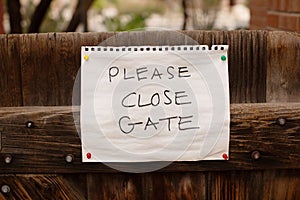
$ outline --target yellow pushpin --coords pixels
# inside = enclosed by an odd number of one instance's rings
[[[83,58],[84,58],[84,60],[88,61],[89,57],[89,56],[85,54]]]

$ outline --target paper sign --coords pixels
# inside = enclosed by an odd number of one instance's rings
[[[207,46],[199,45],[191,46],[147,46],[113,47],[88,46],[82,48],[81,83],[81,131],[83,162],[133,162],[219,160],[228,159],[229,137],[229,96],[227,50],[228,46],[224,45],[214,46],[210,50]]]

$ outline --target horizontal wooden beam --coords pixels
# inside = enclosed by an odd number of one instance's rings
[[[6,199],[63,199],[73,199],[82,200],[87,199],[86,196],[87,190],[85,186],[86,182],[86,178],[84,174],[74,174],[63,175],[47,174],[37,175],[25,174],[27,175],[20,174],[15,175],[0,175],[0,188],[1,186],[0,198],[1,200]]]
[[[0,108],[0,152],[1,156],[0,163],[0,174],[15,173],[78,173],[103,172],[116,172],[116,170],[112,169],[101,163],[82,163],[81,158],[81,144],[74,120],[79,118],[79,107],[61,107],[55,106],[53,107],[4,107]],[[300,103],[294,103],[272,104],[265,103],[261,104],[231,104],[231,113],[230,148],[230,160],[224,161],[175,162],[159,171],[179,171],[215,171],[238,170],[277,169],[300,169]],[[141,167],[144,165],[132,165],[128,164],[123,166],[132,168],[137,167]],[[67,155],[74,160],[71,162],[66,162]]]
[[[299,94],[293,85],[297,86],[297,68],[294,68],[291,81],[286,81],[284,77],[289,77],[290,70],[286,71],[282,64],[287,64],[291,66],[298,66],[299,60],[299,34],[295,33],[293,38],[290,33],[282,32],[270,32],[262,30],[242,31],[195,31],[146,31],[114,33],[101,32],[87,33],[51,33],[29,34],[0,34],[0,69],[1,79],[0,83],[1,107],[12,106],[61,106],[80,105],[80,98],[72,102],[73,92],[77,91],[76,78],[79,74],[81,63],[81,46],[108,46],[175,45],[193,45],[198,44],[211,46],[216,45],[229,45],[228,54],[230,97],[231,103],[261,103],[266,102],[267,81],[271,84],[274,78],[276,88],[269,84],[268,90],[274,102],[277,96],[276,89],[280,89],[281,94],[286,94],[285,98],[294,97]],[[272,80],[267,80],[267,64],[275,69],[268,76]],[[282,93],[288,90],[292,95]],[[272,48],[267,49],[268,45]]]

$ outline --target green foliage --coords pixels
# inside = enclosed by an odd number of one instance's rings
[[[93,8],[100,10],[104,8],[106,3],[108,2],[105,0],[94,0],[93,4],[92,5]]]
[[[203,4],[202,7],[203,5],[202,9],[205,10],[212,10],[216,9],[219,5],[220,4],[220,0],[203,0]]]
[[[190,16],[192,20],[192,25],[194,29],[199,30],[211,30],[214,26],[214,25],[221,1],[219,0],[201,0],[203,1],[196,0],[192,0],[194,6],[190,14]]]
[[[91,8],[95,10],[94,14],[102,15],[103,19],[103,23],[106,27],[108,31],[125,31],[138,28],[142,28],[146,27],[146,20],[154,13],[162,13],[165,8],[165,2],[160,0],[151,0],[153,1],[141,0],[138,1],[134,0],[94,0]],[[61,7],[57,15],[57,9],[54,16],[52,8],[58,9],[55,7],[50,7],[42,23],[40,28],[40,32],[56,32],[64,30],[68,22],[63,14],[65,11],[70,9],[70,2]],[[24,32],[27,32],[30,22],[32,15],[37,5],[36,1],[32,0],[27,0],[22,6],[21,10],[22,18],[22,27]],[[110,7],[117,9],[116,16],[105,16],[102,10]],[[4,0],[5,4],[7,0]]]
[[[60,14],[58,18],[56,19],[51,18],[48,11],[46,16],[42,23],[40,28],[40,32],[58,32],[62,30],[63,30],[64,19],[61,13]]]
[[[246,0],[244,4],[245,4],[246,7],[249,7],[250,1],[251,0]]]
[[[117,15],[113,17],[102,16],[104,17],[104,21],[103,22],[106,27],[108,31],[126,31],[138,28],[142,28],[146,27],[146,20],[154,13],[162,13],[164,9],[164,4],[157,0],[149,1],[142,0],[138,1],[128,0],[114,0],[110,1],[112,7],[115,7],[117,10]]]
[[[31,21],[31,17],[34,12],[34,11],[36,7],[33,2],[33,0],[29,0],[28,3],[23,6],[23,8],[21,8],[22,20],[22,24],[21,22],[22,26],[23,32],[27,32],[29,26]]]
[[[145,13],[131,13],[133,14],[123,15],[119,15],[115,17],[111,17],[105,18],[104,23],[106,27],[109,31],[126,31],[138,28],[144,28],[146,25],[146,20],[149,16],[149,14]],[[128,17],[129,20],[123,20],[121,19],[125,17]]]
[[[213,7],[218,5],[220,2],[220,0],[204,0],[205,5],[210,6],[208,7]]]

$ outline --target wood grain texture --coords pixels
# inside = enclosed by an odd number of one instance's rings
[[[236,171],[214,172],[195,172],[191,173],[187,172],[177,173],[154,173],[146,174],[145,182],[145,186],[148,192],[144,195],[146,199],[152,199],[171,200],[180,199],[184,200],[201,199],[226,199],[230,200],[239,199],[243,200],[262,199],[295,199],[299,198],[299,191],[300,181],[299,170],[284,170],[280,171],[274,170],[267,171],[261,170],[256,171]]]
[[[167,200],[173,200],[178,199],[182,200],[203,199],[226,199],[231,200],[238,199],[242,200],[263,199],[272,199],[276,200],[289,199],[300,199],[300,170],[272,170],[242,171],[204,172],[179,172],[165,173],[129,174],[120,173],[112,174],[108,173],[96,174],[88,174],[88,182],[90,186],[88,193],[88,199],[112,199],[116,200],[131,199],[141,199],[150,200],[154,199]]]
[[[229,66],[230,88],[230,99],[232,103],[249,103],[266,102],[266,83],[267,49],[267,40],[268,32],[264,31],[202,31],[184,31],[180,32],[168,31],[163,32],[155,31],[153,32],[139,32],[123,33],[113,36],[104,42],[103,45],[117,46],[140,45],[188,45],[201,44],[210,46],[214,45],[227,44],[229,45]]]
[[[85,185],[86,183],[84,174],[53,175],[54,174],[32,175],[0,175],[0,187],[6,185],[10,187],[10,192],[5,194],[0,192],[0,199],[76,199],[80,200],[85,199],[107,199],[111,200],[142,199],[149,200],[153,199],[168,200],[181,199],[181,200],[204,199],[226,199],[230,200],[237,199],[243,200],[262,199],[272,199],[276,200],[287,199],[300,199],[300,170],[259,170],[257,171],[236,171],[214,172],[195,172],[157,173],[137,174],[117,173],[113,174],[109,173],[93,174],[89,174],[88,182],[90,186],[87,191]]]
[[[2,130],[2,146],[1,155],[11,154],[14,161],[10,164],[5,164],[3,159],[0,163],[0,173],[47,173],[50,171],[54,173],[112,172],[115,171],[102,164],[90,163],[81,163],[81,148],[80,139],[74,124],[72,107],[18,107],[14,108],[1,108],[0,113],[0,127]],[[175,162],[161,171],[203,171],[264,169],[300,169],[300,104],[298,103],[293,103],[289,104],[231,104],[230,161]],[[255,150],[259,151],[261,155],[260,159],[256,160],[251,160],[251,153]],[[64,157],[68,154],[72,154],[75,159],[73,163],[67,163]],[[286,124],[283,126],[278,125],[276,121],[280,117],[286,118]],[[34,124],[34,128],[26,128],[25,123],[31,120]],[[78,107],[75,107],[75,117],[79,115],[78,111]],[[135,167],[141,167],[138,165],[130,165],[131,170]]]
[[[156,173],[138,174],[114,173],[117,171],[101,164],[81,164],[80,140],[74,125],[73,116],[70,107],[31,107],[17,108],[13,106],[59,106],[80,105],[80,81],[76,82],[74,93],[73,88],[80,67],[80,47],[87,45],[108,45],[117,46],[140,45],[160,45],[205,44],[210,46],[214,44],[229,44],[229,59],[230,93],[231,103],[284,102],[299,102],[299,69],[299,34],[282,32],[252,31],[195,31],[171,32],[151,31],[153,32],[111,33],[62,33],[11,35],[0,35],[0,107],[12,106],[9,108],[0,108],[0,180],[0,187],[7,183],[13,190],[8,194],[0,193],[0,199],[205,199],[300,199],[299,128],[299,104],[233,104],[231,109],[230,161],[176,162]],[[253,150],[260,150],[261,158],[253,161],[250,156]],[[285,126],[279,126],[276,122],[277,117],[286,117],[287,122]],[[68,153],[74,156],[73,163],[67,163],[64,158]],[[6,164],[3,158],[8,154],[12,155],[12,163]],[[36,127],[29,129],[25,127],[26,121],[33,121]]]
[[[50,106],[57,105],[61,106],[72,105],[72,101],[73,87],[80,68],[80,47],[90,45],[117,46],[140,45],[172,45],[195,44],[204,44],[210,46],[216,44],[230,44],[229,55],[230,95],[232,103],[248,103],[265,102],[266,98],[266,84],[267,42],[268,32],[264,31],[187,31],[183,32],[169,31],[152,31],[150,32],[125,32],[120,34],[110,33],[52,33],[32,34],[10,35],[1,35],[0,40],[2,45],[0,47],[1,57],[5,58],[0,63],[0,68],[3,72],[0,87],[0,91],[7,91],[1,95],[5,97],[0,106]],[[7,87],[4,80],[8,80],[13,87]],[[80,94],[78,85],[73,92]],[[75,98],[76,105],[79,105],[79,99]]]
[[[270,32],[268,36],[268,47],[267,84],[267,102],[300,102],[300,33],[284,32]]]
[[[88,195],[88,199],[99,199],[122,200],[136,200],[143,199],[147,196],[146,192],[151,193],[153,191],[146,191],[144,187],[146,186],[143,180],[143,175],[141,174],[115,173],[117,174],[87,174],[87,181],[89,186]]]
[[[0,34],[0,106],[22,106],[22,81],[20,71],[20,58],[19,39],[19,35],[8,35]]]
[[[266,75],[267,53],[267,39],[269,32],[263,31],[224,31],[203,31],[199,32],[195,31],[196,32],[186,32],[185,34],[196,40],[198,43],[208,45],[228,44],[229,46],[228,58],[229,66],[230,95],[230,99],[231,103],[261,103],[266,101]]]
[[[21,38],[23,46],[21,56],[21,65],[23,85],[24,106],[39,105],[65,105],[69,102],[71,102],[73,85],[77,72],[79,66],[75,64],[75,48],[73,34],[64,34],[51,33],[47,34],[39,34],[21,35]]]
[[[19,35],[20,42],[19,46],[20,50],[20,59],[17,60],[21,63],[18,65],[21,71],[22,83],[15,87],[21,89],[23,93],[23,105],[26,106],[41,105],[45,106],[66,105],[72,105],[72,99],[74,83],[78,72],[80,68],[80,54],[82,45],[98,45],[101,40],[105,39],[105,34],[87,34],[83,37],[78,33],[49,33],[45,34],[27,34]],[[73,102],[75,102],[79,105],[78,99]],[[11,43],[9,39],[7,43]]]
[[[267,40],[268,32],[264,31],[226,31],[181,31],[183,32],[167,31],[163,32],[159,31],[154,31],[152,32],[137,32],[123,33],[112,36],[101,44],[103,45],[116,46],[127,46],[131,45],[135,46],[146,45],[190,45],[201,44],[210,46],[214,45],[227,44],[230,46],[228,54],[229,54],[229,66],[230,88],[230,99],[232,103],[249,103],[266,102],[266,76],[267,54]]]
[[[53,48],[50,47],[48,48],[47,42],[45,34],[32,34],[30,35],[21,35],[21,55],[20,59],[21,63],[22,81],[23,101],[25,106],[31,105],[27,103],[30,102],[38,104],[43,104],[47,105],[47,102],[51,102],[53,96],[58,96],[53,91],[52,87],[47,87],[50,83],[55,85],[55,81],[58,81],[53,79],[52,63],[53,57]],[[41,40],[37,46],[37,40]],[[52,78],[53,83],[51,81]]]
[[[0,199],[9,199],[13,200],[26,199],[31,200],[40,199],[63,199],[82,200],[87,199],[86,188],[85,189],[86,180],[85,175],[79,174],[76,175],[76,182],[71,177],[75,175],[51,175],[45,174],[43,175],[0,175],[0,186],[1,188],[4,184],[10,188],[10,192],[6,193],[0,192]]]

